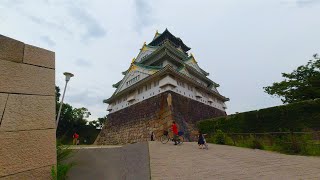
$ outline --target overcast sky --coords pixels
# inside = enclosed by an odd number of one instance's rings
[[[0,34],[37,46],[51,50],[56,53],[56,83],[62,90],[64,86],[63,72],[68,71],[74,73],[75,77],[69,82],[65,101],[75,107],[87,107],[92,114],[90,120],[107,115],[106,106],[101,100],[110,97],[115,89],[111,86],[123,78],[121,72],[126,70],[130,65],[132,58],[136,57],[144,42],[150,43],[157,29],[160,33],[167,28],[172,33],[183,40],[186,45],[190,47],[199,65],[210,74],[209,78],[219,84],[219,93],[231,99],[227,104],[227,114],[264,108],[281,104],[279,99],[270,96],[264,92],[263,87],[270,85],[274,82],[282,80],[281,72],[290,72],[298,66],[306,63],[314,53],[320,53],[320,0],[201,0],[197,1],[185,0],[163,0],[159,1],[135,0],[112,1],[92,0],[88,1],[62,0],[0,0]]]

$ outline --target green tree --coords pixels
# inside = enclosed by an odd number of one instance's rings
[[[59,101],[61,95],[60,92],[60,88],[57,86],[55,86],[55,92],[56,98],[56,102],[60,102]]]
[[[99,124],[98,128],[101,129],[103,127],[107,120],[107,116],[101,118],[98,118],[97,122],[98,120],[99,123],[97,124]]]
[[[313,59],[309,61],[306,65],[299,66],[297,69],[290,73],[282,73],[282,75],[285,79],[283,81],[274,83],[270,86],[264,87],[265,92],[269,94],[281,98],[282,103],[291,103],[300,101],[313,99],[320,98],[320,59],[317,54],[313,55]]]
[[[87,143],[92,143],[97,135],[97,131],[95,126],[91,126],[88,122],[87,117],[88,119],[91,114],[87,108],[83,107],[79,108],[75,108],[70,105],[71,104],[63,103],[62,106],[59,123],[56,134],[57,138],[61,140],[63,144],[69,144],[72,140],[72,136],[74,132],[77,132],[80,136],[80,140],[86,140]],[[59,99],[60,95],[60,88],[56,86],[56,113],[57,115],[60,105]]]
[[[99,118],[96,120],[91,121],[90,120],[89,125],[97,128],[98,129],[102,129],[102,128],[104,125],[107,119],[106,115],[105,117]]]

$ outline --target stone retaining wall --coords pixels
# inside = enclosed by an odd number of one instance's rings
[[[16,40],[0,35],[0,179],[50,179],[51,167],[56,164],[56,155],[55,144],[56,143],[55,132],[55,53],[51,51],[32,46]]]
[[[151,133],[154,132],[157,138],[158,138],[162,135],[164,130],[167,130],[171,127],[172,121],[176,121],[180,130],[185,132],[185,140],[190,141],[194,140],[197,133],[195,127],[195,123],[200,120],[208,118],[227,115],[226,113],[213,107],[204,104],[194,100],[190,99],[171,91],[168,91],[136,104],[108,115],[108,120],[96,140],[95,144],[122,144],[146,141],[150,140]],[[168,107],[167,98],[170,92],[172,99],[172,106]]]

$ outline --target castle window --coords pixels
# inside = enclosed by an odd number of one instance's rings
[[[184,82],[177,80],[177,84],[182,87],[184,88],[185,86],[184,87]]]
[[[127,82],[126,83],[127,87],[128,86],[132,84],[135,83],[140,79],[140,75],[137,76],[133,78]]]

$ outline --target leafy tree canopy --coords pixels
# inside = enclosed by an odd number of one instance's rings
[[[97,120],[91,121],[90,120],[89,125],[94,126],[99,129],[103,129],[102,128],[107,120],[107,119],[106,115],[105,117],[99,118]]]
[[[282,76],[286,79],[282,81],[273,83],[271,86],[264,87],[265,92],[271,95],[275,96],[280,97],[283,103],[291,103],[306,100],[320,98],[320,57],[316,54],[313,55],[313,59],[309,61],[306,65],[299,66],[297,69],[290,73],[282,73]]]
[[[103,117],[105,118],[98,118],[98,120],[93,122],[93,123],[88,121],[87,119],[91,114],[86,107],[76,108],[72,107],[70,104],[64,103],[63,102],[62,106],[59,123],[57,130],[57,138],[61,140],[63,144],[64,143],[67,144],[71,142],[73,133],[76,132],[80,135],[80,141],[82,140],[89,144],[93,142],[99,132],[100,131],[96,128],[101,129],[102,126],[105,121],[101,120],[107,118]],[[56,114],[58,114],[58,112],[60,105],[59,96],[60,98],[60,88],[56,86]]]

